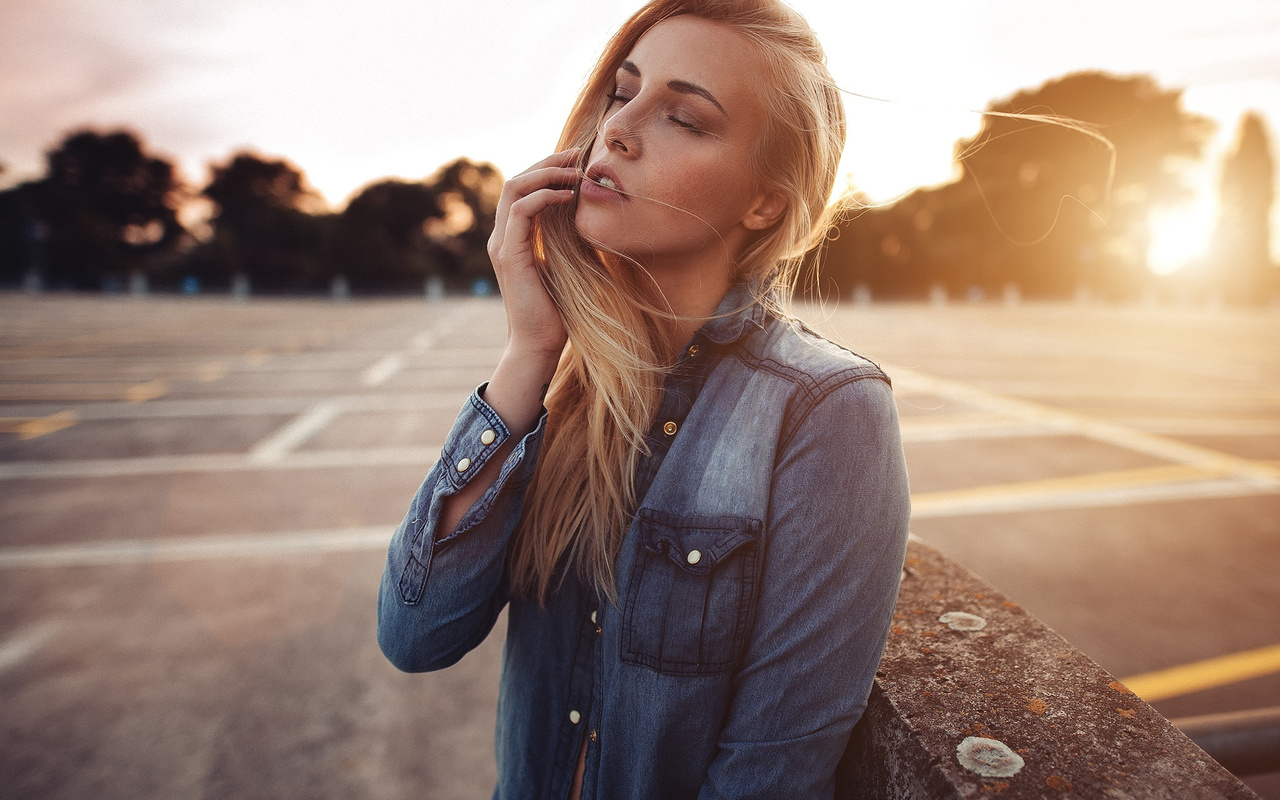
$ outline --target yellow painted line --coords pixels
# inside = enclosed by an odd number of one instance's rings
[[[1280,673],[1280,644],[1209,659],[1184,665],[1146,673],[1122,679],[1122,683],[1148,703],[1205,690],[1254,678]]]
[[[165,395],[170,391],[167,382],[162,379],[155,379],[148,382],[129,387],[125,393],[125,398],[128,402],[135,403],[145,402]]]
[[[9,401],[48,403],[100,401],[118,400],[127,385],[117,382],[60,382],[56,383],[29,383],[0,385],[0,400]]]
[[[197,378],[200,382],[209,383],[221,379],[227,375],[228,371],[225,363],[221,361],[212,361],[201,364],[196,371]]]
[[[244,355],[245,360],[249,363],[255,365],[260,365],[266,362],[269,357],[269,351],[264,347],[259,346],[248,350]]]
[[[1235,474],[1234,465],[1209,462],[1201,465],[1178,464],[993,485],[963,489],[931,492],[913,495],[911,500],[913,513],[923,515],[949,508],[995,500],[1025,500],[1058,497],[1092,491],[1143,487]]]
[[[20,440],[28,440],[40,437],[75,425],[80,421],[79,416],[73,411],[68,410],[41,417],[18,417],[0,418],[0,433],[17,433]]]
[[[32,419],[19,426],[17,432],[20,440],[30,440],[74,426],[79,422],[79,416],[75,411],[67,410],[43,417]]]

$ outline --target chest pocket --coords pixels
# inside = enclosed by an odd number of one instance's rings
[[[727,671],[740,659],[752,623],[760,569],[761,521],[731,516],[683,516],[642,508],[638,513],[639,552],[632,570],[625,601],[621,647],[621,660],[673,675],[706,675]]]

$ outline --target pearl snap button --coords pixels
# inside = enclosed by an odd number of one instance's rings
[[[675,435],[678,429],[677,423],[673,421],[669,421],[663,424],[663,430],[666,435],[671,436]]]
[[[495,431],[488,429],[481,434],[480,440],[483,445],[487,446],[491,444],[495,441],[496,437]]]
[[[695,565],[701,561],[702,554],[698,549],[693,549],[687,555],[686,560],[691,565]]]
[[[464,472],[470,467],[471,463],[471,459],[463,457],[458,463],[457,466],[457,470],[460,472]]]
[[[569,712],[569,718],[571,722],[576,725],[580,722],[581,718],[580,711],[574,709]]]
[[[592,623],[596,623],[597,621],[597,613],[594,609],[590,615],[590,619]]]

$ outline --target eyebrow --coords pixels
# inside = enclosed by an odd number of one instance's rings
[[[729,116],[721,104],[710,91],[703,87],[687,81],[679,80],[672,80],[667,83],[668,88],[678,93],[696,95],[702,97],[710,102],[723,114],[727,117]],[[639,68],[632,62],[624,59],[619,69],[637,77],[641,76]]]

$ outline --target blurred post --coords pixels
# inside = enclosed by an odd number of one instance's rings
[[[350,299],[350,287],[348,279],[343,275],[336,275],[331,279],[330,292],[331,299],[336,302],[342,302]]]
[[[929,300],[932,305],[937,306],[945,306],[947,302],[947,290],[944,284],[940,283],[935,283],[930,287],[929,294]]]
[[[443,278],[439,275],[431,275],[426,278],[424,290],[426,299],[429,301],[435,302],[443,300],[445,296],[445,286]]]
[[[1005,306],[1014,307],[1020,305],[1021,299],[1021,294],[1020,287],[1015,283],[1010,282],[1004,285],[1002,295]]]

